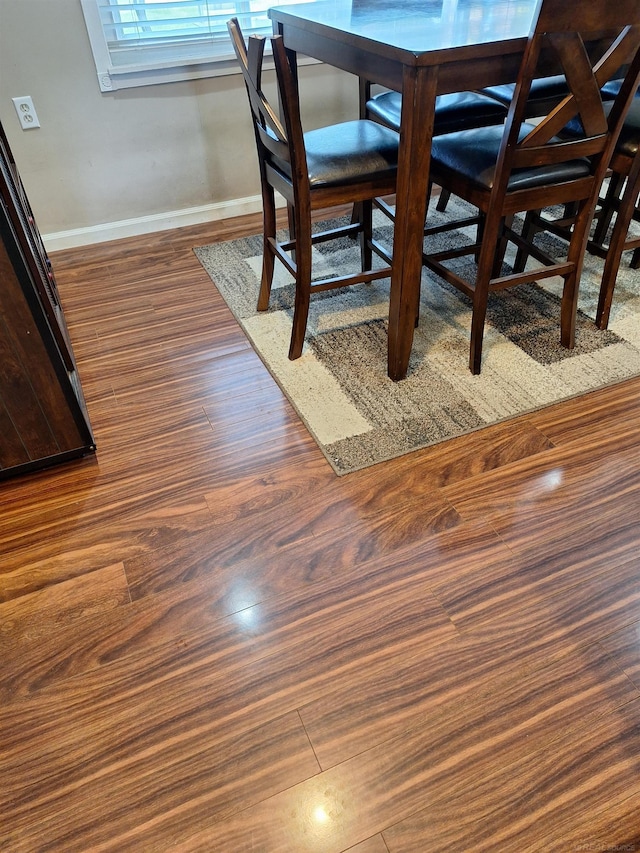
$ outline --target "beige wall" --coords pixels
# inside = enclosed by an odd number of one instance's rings
[[[241,200],[254,205],[259,189],[252,134],[242,78],[238,75],[143,87],[110,93],[100,93],[79,0],[0,0],[0,119],[8,137],[41,231],[61,248],[62,244],[75,245],[132,233],[141,233],[174,224],[176,212],[211,218],[243,211]],[[313,65],[301,69],[301,89],[306,127],[357,116],[356,79],[325,66]],[[26,131],[20,129],[11,98],[31,94],[42,128]]]

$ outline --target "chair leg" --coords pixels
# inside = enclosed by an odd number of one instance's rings
[[[571,350],[575,344],[575,332],[578,298],[578,291],[590,228],[593,218],[593,207],[589,202],[584,202],[579,205],[575,217],[567,254],[567,260],[572,266],[572,270],[565,278],[561,307],[561,325],[560,336],[561,344]]]
[[[274,190],[266,185],[263,190],[263,251],[261,283],[257,307],[257,311],[266,311],[268,308],[274,272],[275,256],[269,238],[275,238],[276,232],[276,214]]]
[[[481,372],[483,338],[487,307],[490,280],[495,261],[495,252],[504,221],[493,213],[484,218],[482,245],[479,256],[476,280],[473,297],[473,304],[471,328],[469,368],[475,376]]]
[[[625,181],[625,177],[623,174],[613,173],[610,178],[606,194],[600,204],[600,209],[597,214],[596,221],[596,225],[592,239],[592,243],[600,247],[604,246],[614,213],[617,207],[622,194]]]
[[[613,295],[622,255],[627,237],[628,231],[635,209],[638,196],[640,180],[640,158],[637,157],[633,168],[628,178],[625,190],[620,203],[613,229],[604,267],[596,317],[596,324],[599,329],[606,329],[608,325]],[[632,258],[632,265],[638,251],[637,249]]]
[[[361,267],[363,271],[370,270],[372,265],[372,251],[371,244],[373,233],[372,219],[373,209],[373,203],[370,199],[360,203],[360,219],[361,229],[359,236],[361,259]]]
[[[577,308],[577,302],[579,279],[579,271],[574,268],[573,272],[566,276],[565,280],[561,305],[560,340],[562,345],[568,349],[572,349],[575,345],[575,331]]]
[[[541,229],[536,226],[536,220],[540,215],[540,211],[528,211],[525,216],[521,234],[523,240],[528,243],[532,242],[536,235]],[[518,247],[514,263],[514,272],[523,272],[525,268],[528,255],[527,251],[523,247]]]
[[[441,189],[436,206],[436,210],[440,212],[445,212],[451,195],[451,191],[445,189]]]
[[[310,300],[310,293],[312,266],[311,221],[309,217],[306,221],[302,222],[298,219],[296,226],[297,241],[296,246],[296,281],[295,300],[291,339],[288,358],[292,360],[299,358],[302,353],[307,325]]]
[[[506,229],[512,227],[514,218],[514,215],[510,215],[503,220],[501,235],[500,235],[495,252],[493,268],[492,273],[492,277],[499,277],[502,272],[502,268],[508,244],[508,239],[506,235]]]

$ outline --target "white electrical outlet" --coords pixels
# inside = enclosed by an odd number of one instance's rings
[[[41,127],[39,121],[31,96],[25,96],[21,97],[13,97],[13,101],[22,129],[25,130]]]

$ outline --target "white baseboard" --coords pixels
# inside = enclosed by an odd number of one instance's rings
[[[187,226],[216,221],[261,211],[262,207],[261,195],[239,199],[135,218],[41,235],[47,251],[51,252],[140,235]]]

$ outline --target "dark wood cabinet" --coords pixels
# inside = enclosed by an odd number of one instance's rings
[[[69,337],[58,295],[54,274],[38,230],[4,131],[0,124],[0,478],[55,464],[96,450]]]

